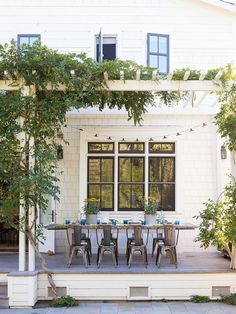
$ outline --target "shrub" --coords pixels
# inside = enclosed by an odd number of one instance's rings
[[[77,306],[78,304],[78,303],[75,298],[68,295],[66,296],[61,296],[61,297],[57,299],[52,301],[51,306],[54,307],[70,307]]]
[[[236,293],[232,294],[228,296],[222,296],[221,298],[222,302],[228,304],[232,305],[236,305]]]
[[[191,302],[196,303],[208,303],[210,300],[211,299],[207,296],[193,295],[190,300]]]

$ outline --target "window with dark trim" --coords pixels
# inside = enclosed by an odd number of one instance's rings
[[[142,141],[141,143],[137,142],[128,142],[124,143],[119,143],[119,153],[144,153],[144,144]]]
[[[160,34],[152,33],[148,33],[147,36],[147,65],[151,67],[157,68],[159,73],[161,74],[165,74],[169,72],[169,35]]]
[[[100,202],[101,210],[107,210],[111,211],[114,207],[114,161],[113,157],[88,157],[88,199],[94,198]]]
[[[98,37],[96,37],[96,58],[97,62],[99,62],[103,60],[115,60],[116,58],[116,45],[117,41],[116,37],[111,37],[113,36],[107,37],[109,36],[104,36],[101,34],[100,33]]]
[[[144,188],[144,177],[145,179],[144,170],[144,157],[119,157],[118,168],[118,210],[122,211],[123,210],[143,210]]]
[[[101,143],[103,142],[89,142],[88,145],[88,153],[114,153],[114,143],[107,142]]]
[[[149,196],[154,199],[158,202],[159,206],[158,210],[169,211],[175,211],[175,157],[149,157]]]
[[[17,45],[20,46],[24,44],[28,45],[32,45],[34,42],[42,40],[41,39],[41,35],[39,34],[18,34],[17,37]]]
[[[170,143],[156,142],[152,142],[150,143],[149,144],[149,153],[167,154],[174,153],[175,153],[175,143]]]

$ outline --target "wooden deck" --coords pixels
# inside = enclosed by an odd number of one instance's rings
[[[90,266],[86,269],[80,256],[74,258],[70,268],[67,268],[66,263],[66,258],[65,254],[57,254],[50,256],[44,255],[47,261],[49,269],[50,269],[55,273],[77,273],[82,274],[84,273],[89,274],[94,273],[98,274],[101,273],[105,274],[113,273],[115,274],[120,273],[124,274],[135,273],[191,273],[215,273],[236,272],[229,269],[229,260],[223,257],[219,253],[201,252],[189,252],[187,253],[178,254],[178,267],[176,270],[175,266],[169,263],[169,259],[163,257],[161,261],[161,266],[159,270],[155,264],[155,257],[148,256],[149,266],[145,268],[142,257],[138,253],[134,259],[131,268],[128,268],[126,264],[126,259],[124,255],[119,255],[119,263],[118,267],[114,267],[110,254],[105,255],[100,268],[96,267],[96,254],[93,254]],[[0,273],[7,273],[18,270],[18,254],[14,253],[0,253]],[[36,270],[41,271],[40,262],[37,259],[36,266]]]

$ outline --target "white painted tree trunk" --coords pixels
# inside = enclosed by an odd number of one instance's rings
[[[236,268],[236,247],[234,247],[232,248],[231,259],[230,268],[235,270]]]

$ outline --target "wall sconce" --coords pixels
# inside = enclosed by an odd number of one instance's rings
[[[63,148],[60,144],[57,148],[57,158],[58,160],[63,159]]]
[[[222,145],[221,148],[221,159],[227,159],[227,151],[225,147],[225,146]]]

